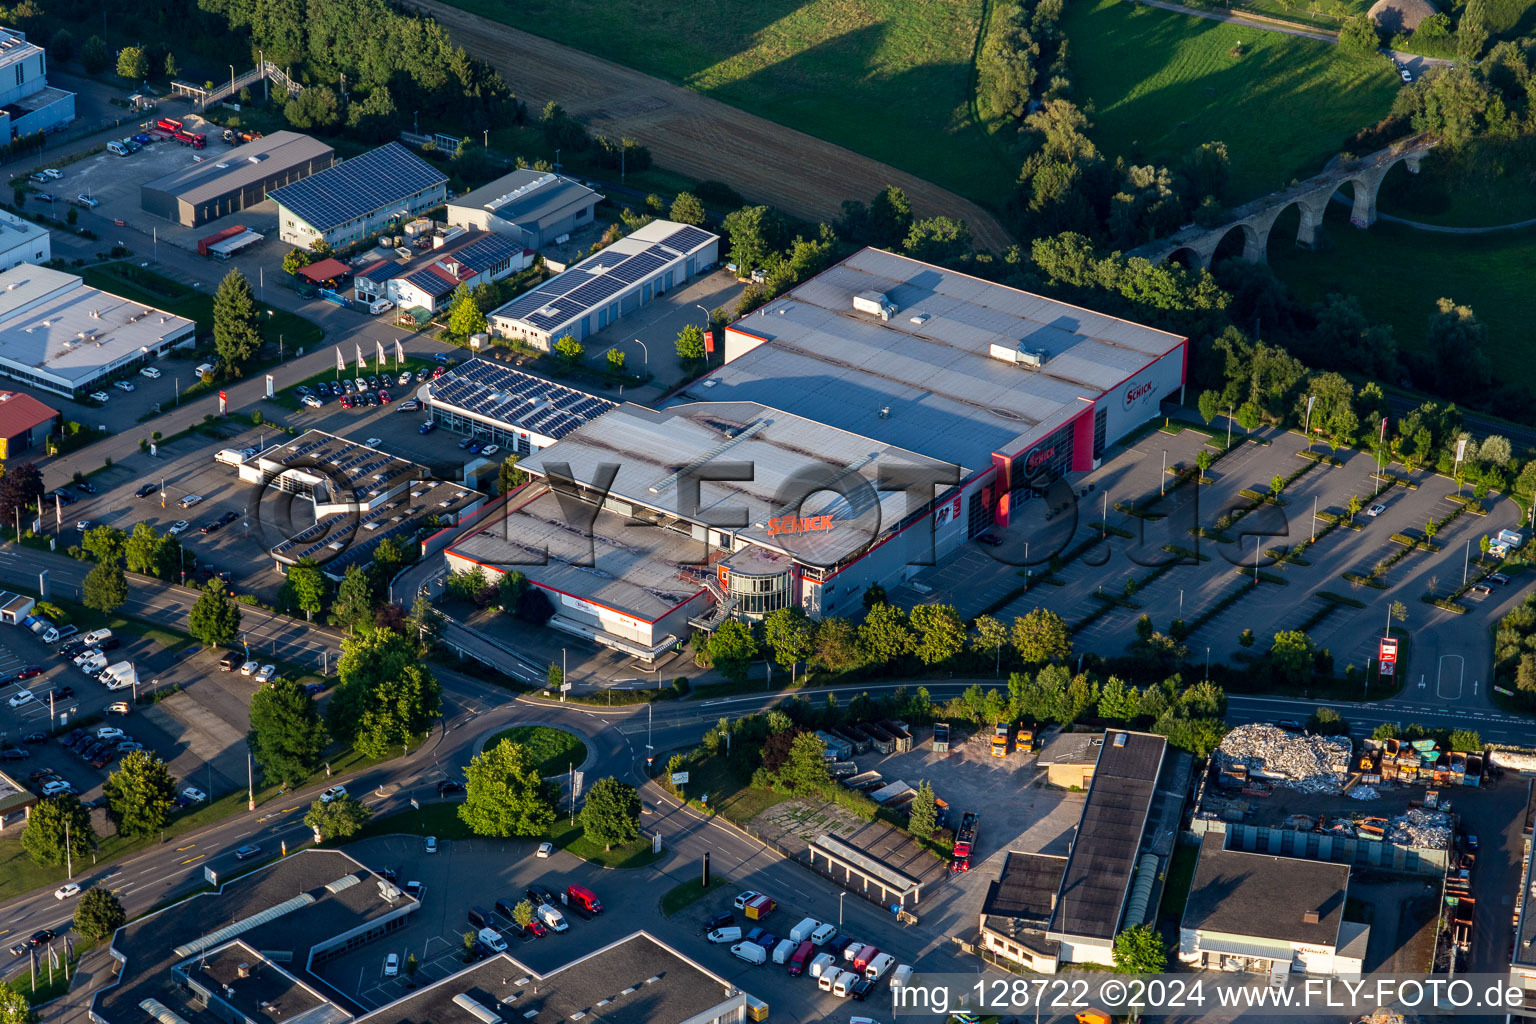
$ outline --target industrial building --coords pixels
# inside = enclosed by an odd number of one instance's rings
[[[746,1019],[747,993],[643,931],[633,932],[554,969],[535,971],[502,952],[442,978],[429,971],[398,990],[398,998],[359,1000],[354,978],[333,978],[332,960],[371,945],[384,955],[382,940],[414,922],[422,903],[343,852],[308,848],[241,875],[190,897],[117,928],[108,950],[117,968],[91,996],[89,1018],[99,1024],[137,1024],[148,1019],[168,1024],[273,1024],[297,1020],[309,1024],[482,1024],[496,1020],[591,1020],[611,1024],[738,1024]]]
[[[422,385],[418,392],[431,418],[439,426],[502,446],[508,453],[526,456],[548,447],[589,421],[617,407],[617,403],[491,360],[475,358],[454,367],[441,376]]]
[[[530,266],[534,254],[512,238],[484,231],[451,228],[421,238],[428,243],[420,253],[408,248],[377,250],[389,256],[373,261],[352,273],[355,298],[364,303],[387,299],[403,309],[417,308],[433,313],[444,307],[459,286],[471,289],[482,283],[499,281]]]
[[[1086,789],[1092,780],[1103,739],[1100,733],[1063,732],[1057,734],[1039,753],[1036,760],[1037,767],[1046,769],[1048,783],[1059,787]]]
[[[85,285],[80,277],[50,268],[24,265],[0,272],[0,375],[70,398],[79,398],[102,388],[108,380],[134,370],[165,354],[174,346],[193,344],[197,327],[193,321]]]
[[[280,131],[229,150],[218,159],[200,161],[141,185],[141,206],[144,211],[188,227],[195,227],[254,206],[266,200],[267,194],[332,166],[335,150],[317,139],[290,131]]]
[[[309,500],[313,524],[279,540],[270,550],[279,572],[307,557],[318,563],[322,572],[339,581],[349,567],[367,568],[380,542],[389,537],[408,550],[416,546],[418,534],[428,517],[447,527],[482,507],[487,496],[467,487],[435,477],[427,467],[322,431],[313,430],[275,444],[237,466],[241,481]]]
[[[1222,849],[1213,840],[1202,844],[1180,929],[1179,960],[1197,968],[1254,972],[1281,978],[1293,972],[1324,975],[1361,975],[1370,930],[1367,924],[1343,920],[1350,874],[1350,865]]]
[[[561,243],[573,230],[594,223],[594,207],[605,197],[578,181],[553,173],[521,169],[447,202],[447,219],[450,225],[504,234],[528,249],[537,250],[547,245]]]
[[[0,271],[24,264],[40,265],[51,260],[51,236],[48,230],[7,211],[0,210]]]
[[[59,411],[24,393],[11,391],[0,391],[0,461],[11,459],[24,453],[42,448],[48,436],[58,430],[62,417]]]
[[[657,219],[493,311],[488,318],[494,334],[518,340],[549,352],[556,340],[567,335],[581,341],[625,317],[698,274],[713,267],[718,258],[718,236],[698,228]]]
[[[338,249],[355,244],[445,202],[447,176],[394,141],[268,193],[278,206],[280,239],[294,246],[309,249],[317,238]]]
[[[47,85],[47,57],[43,48],[27,40],[24,31],[0,27],[0,141],[9,141],[38,133],[58,131],[75,119],[75,93]]]
[[[1017,963],[1030,970],[1042,973],[1054,973],[1058,965],[1059,943],[1046,937],[1045,930],[1054,911],[1066,858],[1056,855],[1011,852],[1006,855],[999,878],[989,884],[979,917],[980,946],[994,955]]]

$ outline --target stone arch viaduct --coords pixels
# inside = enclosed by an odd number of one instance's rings
[[[1251,262],[1265,262],[1269,235],[1279,217],[1293,205],[1299,207],[1300,217],[1297,245],[1306,249],[1315,246],[1328,204],[1341,186],[1350,182],[1354,196],[1351,223],[1363,229],[1375,223],[1377,194],[1389,169],[1403,161],[1411,173],[1418,173],[1421,157],[1439,142],[1427,133],[1402,139],[1377,152],[1361,158],[1334,161],[1323,173],[1231,210],[1221,224],[1208,228],[1191,225],[1169,236],[1131,250],[1125,255],[1147,258],[1156,264],[1184,253],[1192,265],[1207,269],[1222,242],[1235,230],[1243,233],[1243,258]]]

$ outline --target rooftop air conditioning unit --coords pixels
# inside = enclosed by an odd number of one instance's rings
[[[1047,352],[1043,349],[1027,349],[1019,348],[1016,362],[1020,364],[1038,368],[1044,366],[1047,360]]]

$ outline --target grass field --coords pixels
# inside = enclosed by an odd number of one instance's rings
[[[499,732],[486,741],[485,747],[489,749],[504,739],[523,745],[527,750],[541,776],[546,777],[566,773],[572,765],[580,766],[587,758],[587,748],[583,742],[568,732],[545,726],[518,726]]]
[[[196,321],[199,335],[211,335],[213,327],[213,294],[199,291],[132,264],[119,262],[86,268],[79,272],[86,284],[141,302]],[[322,339],[323,331],[314,323],[293,313],[275,309],[263,329],[263,337],[275,342],[280,334],[288,348],[314,345]]]
[[[725,4],[685,0],[527,0],[513,5],[497,0],[453,0],[458,7],[632,67],[901,168],[981,202],[999,203],[1017,174],[1018,163],[969,119],[972,59],[984,7],[984,0],[786,0]]]
[[[698,878],[691,879],[672,888],[661,897],[660,905],[663,916],[670,917],[712,892],[718,891],[729,887],[729,881],[717,873],[711,873],[710,883],[707,889],[701,885]]]
[[[1536,229],[1469,236],[1438,235],[1380,221],[1367,231],[1355,230],[1340,220],[1341,211],[1331,211],[1325,225],[1326,245],[1322,250],[1310,253],[1287,246],[1271,246],[1270,259],[1275,272],[1305,301],[1317,301],[1335,289],[1357,296],[1368,319],[1393,325],[1401,349],[1412,350],[1423,347],[1435,301],[1443,295],[1472,308],[1489,329],[1488,355],[1514,382],[1536,388],[1536,359],[1531,358],[1528,326],[1536,316],[1536,291],[1529,287],[1530,268],[1536,264]]]
[[[1410,174],[1402,163],[1393,169],[1385,180],[1378,198],[1379,211],[1426,223],[1466,227],[1493,226],[1536,218],[1536,187],[1529,179],[1532,156],[1536,156],[1536,144],[1529,140],[1505,147],[1480,138],[1456,153],[1437,148],[1425,157],[1419,175]]]
[[[1387,111],[1398,84],[1387,62],[1349,57],[1330,44],[1108,0],[1081,0],[1066,7],[1063,22],[1071,47],[1074,94],[1080,105],[1092,107],[1093,138],[1106,157],[1123,156],[1132,163],[1173,164],[1197,145],[1214,140],[1226,142],[1232,167],[1231,200],[1239,203],[1317,173],[1353,132],[1378,122]],[[1242,56],[1230,56],[1240,43]]]

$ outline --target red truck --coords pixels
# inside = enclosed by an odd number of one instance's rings
[[[962,817],[953,847],[952,871],[964,872],[969,870],[972,847],[976,840],[979,813],[967,811]]]
[[[172,137],[175,141],[189,146],[194,149],[201,149],[205,147],[206,143],[206,137],[201,133],[194,133],[183,130],[179,130]]]

